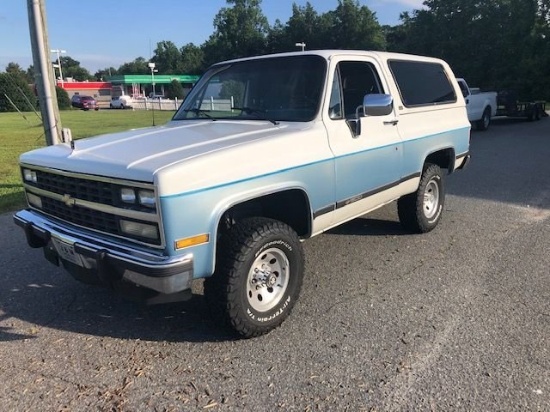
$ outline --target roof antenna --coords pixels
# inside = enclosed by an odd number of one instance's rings
[[[152,99],[151,103],[152,113],[152,125],[155,126],[154,108],[155,90],[154,73],[159,71],[158,70],[154,68],[156,64],[153,62],[149,62],[148,65],[151,71],[152,91]]]

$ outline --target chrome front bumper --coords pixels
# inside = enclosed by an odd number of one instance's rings
[[[193,277],[193,254],[175,257],[164,256],[99,239],[82,230],[47,218],[31,210],[22,210],[14,215],[14,222],[24,230],[29,246],[35,248],[42,247],[47,258],[52,262],[58,264],[62,260],[64,268],[71,272],[85,272],[89,275],[95,276],[104,283],[109,284],[121,280],[165,294],[172,294],[190,289]]]

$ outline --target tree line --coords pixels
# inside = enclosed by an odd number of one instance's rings
[[[171,40],[158,41],[151,60],[139,57],[116,68],[110,66],[92,74],[68,55],[60,58],[64,76],[80,80],[101,80],[115,74],[150,74],[149,61],[155,62],[159,74],[201,74],[211,63],[234,58],[297,50],[296,42],[305,42],[307,50],[324,49],[350,49],[392,51],[440,57],[448,61],[458,77],[465,77],[471,85],[493,90],[514,89],[522,99],[550,99],[550,0],[424,0],[424,8],[400,14],[400,24],[393,26],[381,25],[373,11],[356,0],[337,0],[336,9],[322,13],[317,12],[309,1],[304,6],[292,5],[292,16],[284,23],[277,19],[271,26],[262,11],[261,0],[226,0],[227,5],[214,16],[214,31],[202,45],[189,43],[179,47]],[[33,66],[24,71],[17,63],[10,63],[6,69],[7,74],[22,76],[32,83],[34,79]]]

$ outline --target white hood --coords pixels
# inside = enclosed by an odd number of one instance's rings
[[[132,130],[119,133],[74,141],[74,149],[64,144],[38,149],[21,155],[20,162],[75,172],[148,182],[152,182],[156,173],[162,169],[181,162],[268,137],[268,135],[280,135],[289,125],[274,125],[270,122],[256,121],[244,121],[202,120],[200,121],[173,121],[164,126]]]

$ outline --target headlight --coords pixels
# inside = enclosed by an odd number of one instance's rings
[[[24,180],[29,182],[36,183],[37,183],[37,176],[35,171],[28,169],[24,169],[23,172]]]
[[[42,207],[42,202],[40,197],[36,195],[31,193],[27,193],[27,200],[29,204],[41,209]]]
[[[140,205],[150,208],[155,208],[156,206],[156,200],[154,192],[149,190],[139,190],[139,201]]]
[[[159,235],[157,226],[153,225],[136,222],[133,221],[121,220],[120,225],[122,232],[135,237],[141,237],[151,239],[158,239]]]
[[[136,200],[136,196],[135,191],[133,188],[122,188],[120,194],[121,200],[125,203],[129,203],[134,204]]]

